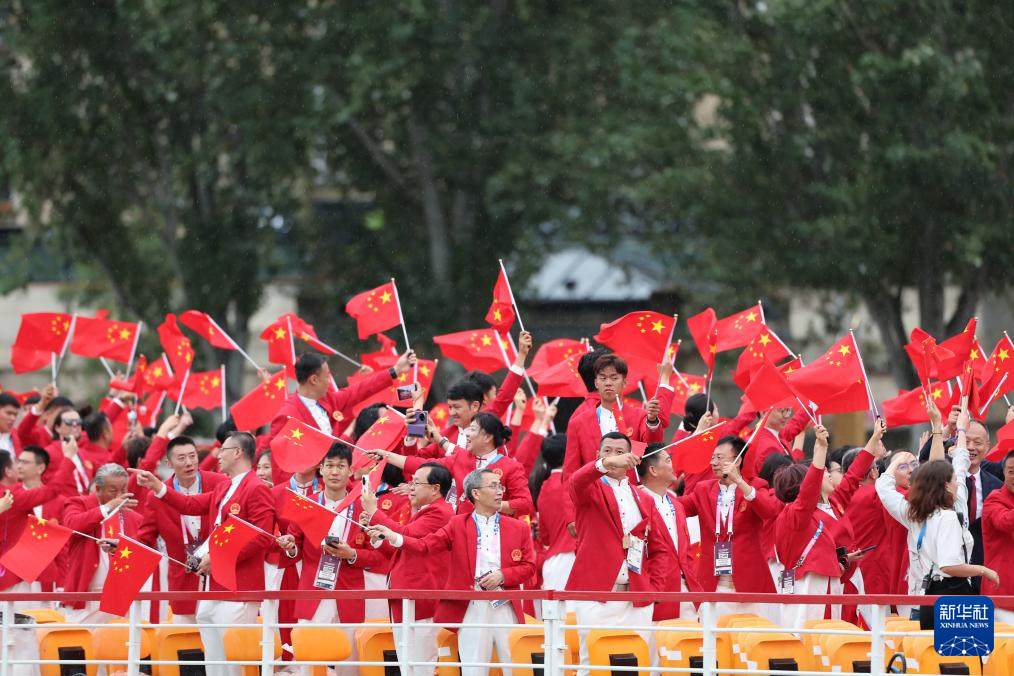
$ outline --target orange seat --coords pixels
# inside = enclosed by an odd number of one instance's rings
[[[565,629],[564,635],[567,646],[567,654],[565,657],[567,664],[577,664],[580,659],[580,639],[579,632],[575,629]],[[568,612],[566,615],[565,625],[573,626],[577,624],[576,616],[576,612]],[[567,676],[572,676],[576,670],[566,670]]]
[[[746,653],[743,646],[743,638],[749,634],[745,632],[716,634],[716,643],[720,667],[741,669],[746,667]],[[719,626],[731,628],[745,628],[756,627],[773,628],[777,626],[766,618],[757,615],[731,614],[720,617]]]
[[[454,663],[459,662],[457,647],[457,634],[447,629],[443,628],[439,630],[437,637],[437,662],[450,662]],[[458,676],[461,670],[457,667],[437,667],[437,676]]]
[[[198,630],[194,628],[182,627],[160,627],[156,632],[156,639],[154,643],[154,656],[156,661],[198,661],[203,660],[203,644]],[[179,665],[170,665],[164,664],[159,666],[159,676],[179,676],[180,669]]]
[[[911,632],[920,630],[919,621],[896,616],[886,619],[884,627],[884,632]],[[903,637],[885,636],[885,642],[892,653],[902,652],[902,647]]]
[[[544,643],[544,626],[540,624],[529,624],[511,631],[508,637],[508,641],[510,648],[510,661],[516,664],[532,664],[533,668],[515,668],[511,671],[513,676],[534,676],[534,665],[544,663],[545,652]]]
[[[95,659],[100,660],[119,661],[128,659],[128,651],[129,629],[127,619],[108,621],[107,626],[95,628],[92,633]],[[139,633],[141,644],[139,654],[141,659],[150,659],[154,634],[153,628],[143,628]],[[106,673],[111,674],[117,671],[125,671],[125,665],[106,665]]]
[[[40,660],[61,660],[66,663],[75,659],[93,659],[95,654],[91,632],[86,629],[73,628],[61,629],[49,629],[39,628],[38,634]],[[40,676],[60,676],[61,665],[57,664],[40,665]],[[95,676],[97,672],[97,665],[91,664],[85,666],[85,676]]]
[[[994,651],[985,661],[983,668],[983,676],[1008,676],[1014,673],[1014,638],[1004,638],[994,637]],[[1000,622],[996,622],[994,628],[994,633],[1014,633],[1014,626]]]
[[[296,661],[316,661],[334,663],[348,659],[351,655],[351,646],[345,633],[341,629],[330,627],[319,627],[311,625],[293,627],[291,636],[292,640],[293,656]],[[325,676],[328,668],[324,666],[313,666],[311,669],[313,676]]]
[[[64,614],[52,609],[42,608],[40,609],[33,609],[18,611],[20,614],[29,615],[35,619],[36,624],[45,624],[52,623],[61,624],[66,622]]]
[[[676,627],[693,628],[699,630],[691,632],[680,632],[657,630],[655,634],[659,655],[659,666],[665,668],[691,668],[691,658],[702,658],[703,636],[700,623],[692,620],[675,619],[661,621],[657,623],[660,628],[667,627]]]
[[[226,659],[230,661],[252,661],[259,662],[262,658],[262,648],[261,643],[262,629],[256,627],[228,628],[224,634],[223,645]],[[278,631],[274,629],[274,659],[280,659],[282,651],[281,643]],[[246,665],[242,667],[244,676],[259,676],[261,667],[257,665]]]
[[[638,667],[643,667],[644,671],[635,672],[640,676],[648,676],[651,661],[647,642],[636,632],[627,630],[590,630],[587,637],[590,672],[591,676],[610,676],[614,657],[622,655],[633,655]],[[634,672],[622,672],[633,676]],[[605,667],[596,669],[593,667]]]
[[[982,670],[979,656],[942,656],[937,653],[932,630],[924,630],[916,637],[905,637],[904,651],[909,663],[909,671],[916,673],[941,673],[941,665],[948,664],[961,664],[967,666],[970,676],[982,676]]]
[[[823,671],[827,669],[828,659],[823,647],[823,641],[830,635],[822,634],[801,634],[800,639],[811,657],[806,668],[815,671]],[[842,620],[815,618],[804,621],[803,628],[808,629],[824,628],[829,629],[859,629],[854,625]]]
[[[397,664],[397,658],[392,627],[360,627],[355,630],[355,638],[360,662],[384,662]],[[384,666],[360,666],[359,670],[360,676],[384,676]]]
[[[744,668],[763,671],[771,669],[793,670],[788,661],[794,662],[797,670],[802,670],[811,660],[811,653],[807,652],[801,640],[793,634],[785,633],[748,633],[744,632],[740,638],[745,659]]]

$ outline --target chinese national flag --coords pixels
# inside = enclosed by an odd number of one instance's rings
[[[1014,389],[1014,345],[1008,335],[1004,334],[995,347],[984,369],[982,390],[992,396],[993,392],[1000,388],[995,396],[1000,396]],[[1005,375],[1007,380],[1002,381]]]
[[[501,333],[509,331],[516,319],[508,284],[502,267],[493,290],[493,299],[485,318],[492,328]]]
[[[800,395],[816,403],[821,414],[843,413],[868,409],[870,405],[867,388],[859,355],[853,336],[849,333],[830,347],[820,358],[788,374],[788,382]]]
[[[584,397],[589,393],[577,369],[578,364],[583,352],[572,355],[561,362],[544,370],[536,379],[538,383],[538,397]]]
[[[937,378],[940,362],[953,358],[954,354],[949,350],[939,345],[933,337],[921,329],[917,327],[912,330],[910,337],[910,342],[903,347],[913,364],[921,383],[928,384],[933,378]]]
[[[222,331],[208,314],[195,310],[188,310],[180,314],[179,320],[183,325],[195,331],[216,348],[229,350],[235,350],[239,347],[229,336]]]
[[[398,388],[411,385],[413,372],[409,371],[398,376],[391,386],[353,405],[353,412],[357,415],[363,409],[375,403],[379,403],[394,407],[406,408],[412,405],[413,399],[398,399]],[[417,363],[418,387],[424,400],[428,395],[439,360],[427,360],[419,359]],[[371,375],[355,373],[348,376],[348,382],[352,384]]]
[[[30,513],[26,516],[27,524],[17,542],[6,551],[0,559],[0,565],[10,570],[23,580],[29,582],[34,582],[55,559],[62,550],[72,535],[73,531]]]
[[[194,358],[194,351],[190,340],[181,331],[177,323],[177,319],[174,314],[168,313],[163,322],[157,329],[162,347],[173,369],[182,373],[190,369]]]
[[[121,534],[116,550],[109,555],[109,570],[103,586],[99,607],[101,611],[120,616],[126,616],[132,603],[147,580],[158,567],[161,560],[161,554]]]
[[[976,337],[973,343],[971,351],[969,355],[969,359],[973,364],[975,377],[979,382],[984,381],[988,378],[990,371],[990,366],[987,358],[987,354]]]
[[[692,474],[699,473],[709,468],[711,458],[718,443],[719,436],[712,430],[705,430],[696,433],[682,440],[670,449],[672,457],[673,470],[677,475],[681,473]]]
[[[736,370],[733,375],[733,379],[739,387],[745,391],[755,371],[766,361],[775,364],[787,357],[793,356],[784,344],[770,328],[762,324],[760,329],[748,344],[739,357]]]
[[[271,376],[267,383],[260,383],[230,408],[230,412],[238,430],[243,431],[254,430],[270,422],[276,414],[288,395],[285,376],[280,372]]]
[[[200,372],[191,371],[186,383],[186,387],[182,395],[182,404],[189,408],[198,408],[208,410],[213,410],[222,407],[224,389],[225,385],[221,368],[212,371]],[[170,390],[170,395],[175,401],[179,394],[179,386],[183,384],[181,375],[177,387]]]
[[[394,366],[398,358],[395,341],[384,334],[380,333],[375,336],[381,345],[380,349],[374,352],[360,354],[360,361],[365,365],[369,366],[375,370],[385,369]]]
[[[647,393],[654,393],[658,387],[659,375],[659,362],[658,358],[650,360],[639,357],[620,354],[627,361],[628,371],[627,379],[628,385],[628,391],[634,391],[638,389],[637,382],[642,383]],[[674,359],[679,350],[679,343],[672,343],[666,356],[670,360]],[[670,386],[672,383],[673,378],[670,378]]]
[[[273,438],[270,444],[272,451],[272,459],[283,471],[295,473],[317,465],[334,442],[334,438],[293,418],[289,418],[285,425],[277,436]]]
[[[678,376],[674,374],[669,383],[674,387],[674,394],[671,411],[680,415],[685,415],[685,403],[689,397],[705,391],[707,382],[705,377],[682,373]]]
[[[215,581],[231,591],[237,591],[236,566],[238,557],[244,547],[259,536],[261,532],[233,515],[229,515],[210,536],[209,550],[211,566],[211,574]]]
[[[1014,419],[997,430],[997,444],[989,453],[986,457],[987,460],[994,461],[1001,461],[1010,450],[1014,449]]]
[[[134,323],[113,321],[105,319],[82,317],[78,316],[74,323],[74,330],[69,351],[79,356],[96,358],[103,357],[125,363],[129,362],[133,351],[138,330],[138,324]]]
[[[319,545],[325,538],[337,514],[314,500],[300,495],[289,489],[285,493],[285,497],[280,510],[279,516],[299,525],[309,542]]]
[[[11,357],[10,361],[15,374],[21,374],[38,370],[52,364],[53,355],[57,353],[49,352],[45,352],[27,348],[23,348],[16,346],[11,346]]]
[[[718,320],[715,327],[717,331],[717,351],[724,351],[746,346],[755,335],[764,321],[761,303]]]
[[[19,348],[49,353],[62,353],[71,322],[71,315],[64,313],[28,313],[21,316],[21,323],[13,345]],[[49,362],[49,357],[47,353],[45,361]]]
[[[635,311],[607,324],[602,324],[598,333],[594,336],[595,340],[622,355],[628,355],[660,363],[667,350],[667,342],[671,337],[675,319],[671,316],[652,311]]]
[[[159,392],[166,391],[174,385],[175,379],[167,357],[164,353],[159,360],[146,365],[143,374],[143,391],[150,392]]]
[[[940,342],[940,347],[952,352],[954,357],[943,359],[939,364],[936,376],[940,381],[961,376],[964,372],[965,361],[976,358],[973,353],[976,347],[976,339],[975,334],[978,320],[974,317],[968,321],[964,331]]]
[[[110,388],[134,393],[138,395],[143,394],[145,381],[144,378],[147,367],[147,359],[145,355],[141,354],[138,358],[134,372],[130,377],[125,380],[114,379],[110,383]]]
[[[344,311],[357,321],[358,338],[364,339],[374,334],[379,333],[399,325],[401,321],[394,282],[391,281],[373,289],[358,294],[349,300]]]
[[[118,539],[122,534],[122,514],[115,512],[104,519],[101,523],[102,538],[111,539]]]
[[[406,436],[406,425],[402,417],[385,409],[381,409],[379,417],[374,423],[357,441],[357,445],[370,450],[377,449],[390,450]]]
[[[755,408],[760,411],[777,407],[792,406],[797,403],[797,396],[783,373],[770,362],[766,360],[755,372],[745,392],[746,397]]]
[[[445,402],[441,402],[434,405],[430,410],[430,418],[434,421],[438,428],[443,429],[446,425],[447,421],[449,418],[449,407]]]
[[[884,417],[889,427],[894,427],[929,422],[923,387],[918,387],[911,390],[899,390],[897,397],[883,401],[882,405]],[[930,386],[931,397],[944,418],[950,413],[952,398],[945,384],[935,383]]]
[[[492,329],[473,329],[449,334],[434,336],[433,340],[439,347],[444,356],[460,363],[467,370],[475,370],[491,373],[509,366],[514,357],[511,344]]]
[[[560,363],[575,354],[581,355],[587,351],[586,345],[580,341],[566,338],[552,340],[541,345],[536,352],[527,370],[528,374],[537,381],[538,375],[551,367]]]

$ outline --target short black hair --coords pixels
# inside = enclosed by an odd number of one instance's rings
[[[456,400],[464,400],[469,403],[475,402],[481,404],[484,395],[482,389],[472,381],[466,378],[462,378],[455,382],[448,390],[446,397],[447,401]]]
[[[773,485],[773,479],[778,470],[787,465],[793,464],[792,459],[783,453],[774,453],[766,457],[758,471],[757,476],[766,482],[771,488]]]
[[[375,403],[362,409],[357,415],[353,427],[353,439],[358,440],[377,420],[380,416],[381,409],[385,408],[385,405],[381,403]]]
[[[28,445],[22,448],[22,454],[26,453],[30,453],[34,455],[37,463],[43,463],[48,470],[50,463],[50,454],[44,449],[36,445]]]
[[[628,366],[625,360],[611,352],[600,357],[594,362],[593,369],[596,376],[602,371],[610,367],[614,368],[617,373],[625,377],[628,375]]]
[[[174,438],[169,441],[166,447],[166,456],[167,458],[171,457],[172,451],[176,448],[181,446],[190,445],[194,446],[196,449],[196,444],[194,440],[187,436],[182,435]]]
[[[1006,455],[1001,463],[1001,469],[1005,471],[1007,462],[1014,459],[1014,450],[1010,450]]]
[[[625,441],[627,445],[628,451],[632,448],[631,442],[629,437],[622,433],[617,431],[607,433],[601,437],[599,447],[601,450],[602,444],[605,440],[612,439],[621,439]]]
[[[336,442],[331,445],[323,459],[321,460],[321,464],[328,460],[345,460],[347,464],[351,467],[353,462],[353,455],[351,449],[343,443],[339,442]]]
[[[74,404],[72,400],[65,396],[56,396],[44,407],[43,411],[46,412],[58,408],[74,408]]]
[[[132,437],[123,444],[124,450],[126,454],[128,467],[136,469],[146,454],[151,442],[149,437],[141,435]]]
[[[511,428],[503,424],[499,417],[487,411],[477,413],[473,420],[481,430],[489,434],[493,437],[493,441],[494,447],[499,447],[511,440],[512,432]]]
[[[746,441],[736,435],[727,435],[720,438],[716,444],[716,448],[722,445],[727,444],[732,446],[735,454],[737,455],[746,447]]]
[[[405,482],[403,470],[392,464],[386,463],[382,472],[381,480],[390,487],[395,487]]]
[[[546,464],[550,469],[554,469],[562,467],[566,453],[567,438],[566,434],[551,434],[543,439],[541,446],[542,457]]]
[[[715,411],[715,403],[714,399],[710,399],[710,406],[708,394],[702,393],[697,393],[690,396],[685,402],[684,409],[683,425],[686,430],[691,431],[696,431],[698,423],[706,411]]]
[[[0,476],[13,468],[13,458],[11,453],[3,449],[0,453]]]
[[[227,439],[235,439],[246,457],[252,463],[254,462],[256,450],[256,440],[254,436],[247,432],[234,432]]]
[[[645,451],[637,467],[637,475],[641,478],[645,477],[648,473],[649,468],[658,464],[662,459],[663,452],[653,452],[663,448],[664,444],[655,442],[647,445]]]
[[[833,462],[841,466],[845,454],[853,448],[851,445],[843,445],[834,449],[828,454],[826,467],[832,462]]]
[[[480,387],[484,395],[497,385],[495,380],[489,375],[481,371],[472,370],[463,376]]]
[[[16,408],[20,409],[21,405],[19,400],[13,395],[7,392],[0,392],[0,408],[12,406]]]
[[[451,473],[444,465],[438,463],[431,462],[421,465],[420,468],[429,468],[428,482],[439,486],[441,496],[446,497],[450,490],[453,481]]]
[[[611,353],[610,349],[598,348],[582,355],[578,361],[577,370],[587,390],[590,392],[595,392],[595,377],[594,364],[598,358]]]
[[[110,424],[107,415],[99,410],[90,414],[82,420],[82,430],[88,437],[91,442],[97,441],[102,435]]]
[[[216,429],[215,434],[216,439],[220,445],[233,433],[238,431],[233,417],[229,415],[226,420],[219,424]]]
[[[326,362],[326,359],[318,353],[308,352],[300,355],[294,365],[297,383],[301,384],[305,383],[310,377],[318,372]]]

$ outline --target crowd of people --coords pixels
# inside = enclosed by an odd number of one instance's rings
[[[412,371],[417,359],[409,350],[392,367],[335,390],[325,357],[307,352],[295,362],[296,385],[267,431],[220,426],[214,446],[204,457],[187,432],[193,421],[187,412],[166,416],[157,429],[141,429],[130,393],[112,390],[98,409],[67,397],[52,383],[24,402],[9,393],[0,394],[0,555],[16,542],[32,517],[52,520],[82,533],[38,580],[28,584],[6,568],[0,572],[0,591],[100,591],[111,565],[103,525],[115,514],[120,532],[190,566],[168,563],[149,581],[152,589],[176,591],[225,590],[210,572],[209,535],[231,514],[269,533],[245,546],[236,564],[239,590],[510,590],[535,588],[606,593],[688,591],[797,594],[895,594],[912,596],[911,605],[894,608],[932,628],[931,608],[921,607],[920,594],[1010,594],[1014,584],[1014,451],[996,463],[985,459],[991,447],[988,429],[959,405],[945,418],[932,403],[921,449],[885,449],[886,424],[877,418],[866,446],[832,448],[828,431],[805,410],[774,408],[761,414],[745,404],[734,418],[725,419],[705,392],[687,398],[681,421],[671,420],[671,363],[660,364],[658,394],[639,405],[626,399],[628,364],[606,348],[587,352],[577,365],[588,392],[563,429],[554,423],[557,405],[535,397],[534,419],[523,424],[525,364],[533,345],[531,334],[521,332],[516,360],[499,386],[487,373],[469,372],[447,390],[448,420],[443,428],[429,415],[424,433],[399,440],[392,450],[367,448],[367,459],[383,465],[381,482],[346,505],[350,489],[372,468],[354,460],[364,434],[386,410],[378,403],[353,414],[353,407]],[[212,600],[152,603],[149,619],[220,625],[255,622],[259,614],[284,622],[358,623],[371,618],[402,619],[400,601],[365,601],[324,593],[312,601],[254,603]],[[440,623],[463,623],[457,645],[462,662],[489,662],[493,649],[508,655],[507,629],[479,625],[522,623],[541,609],[507,601],[441,599],[416,602],[412,660],[435,661]],[[647,626],[666,619],[697,617],[694,603],[603,601],[571,602],[579,625]],[[272,460],[269,444],[291,417],[339,438],[318,462],[290,475]],[[862,604],[804,605],[787,600],[782,604],[722,603],[718,613],[753,612],[791,629],[825,615],[862,624],[869,611]],[[281,506],[290,490],[339,512],[321,542],[281,515]],[[677,441],[705,430],[716,438],[709,469],[692,475],[673,469],[680,446],[663,448],[669,428]],[[102,622],[111,618],[91,602],[62,609],[71,622]],[[222,627],[201,627],[206,659],[224,659]],[[997,607],[997,620],[1014,621],[1014,609]],[[422,401],[406,412],[408,423],[420,416]],[[804,449],[807,427],[812,425],[812,449]],[[208,674],[226,674],[227,668],[208,666]]]

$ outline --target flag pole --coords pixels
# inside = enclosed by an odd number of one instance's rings
[[[291,317],[287,315],[286,319],[290,343],[290,347],[291,361],[294,369],[296,359],[296,353],[294,344],[294,340],[291,322]]]
[[[226,386],[226,371],[224,364],[220,366],[222,398],[222,419],[223,423],[226,422],[228,416]]]
[[[362,368],[364,364],[348,356],[317,338],[316,341],[329,350],[330,350],[337,356],[343,359],[358,368]]]
[[[868,376],[863,361],[858,343],[854,335],[854,331],[850,327],[850,334],[863,375],[867,391],[871,410],[876,419],[880,417],[880,413],[877,407]]]
[[[764,314],[763,306],[762,301],[758,298],[757,304],[758,310],[762,324],[766,324],[766,320]]]
[[[138,320],[137,327],[133,344],[127,365],[125,378],[129,378],[133,366],[133,362],[136,355],[139,342],[140,335],[144,325],[142,321]]]
[[[512,289],[510,282],[503,263],[503,259],[498,259],[500,267],[502,273],[511,299],[511,303],[514,307],[515,315],[518,321],[519,327],[521,331],[525,331],[525,329]]]
[[[183,377],[182,383],[180,389],[180,394],[175,406],[174,415],[178,415],[180,411],[182,405],[182,401],[191,370],[188,368],[185,373]]]
[[[399,318],[402,329],[406,347],[406,352],[411,350],[410,343],[408,336],[399,294],[397,288],[395,278],[391,278],[391,282],[398,311]],[[413,370],[413,384],[418,384],[418,364],[417,362]]]
[[[65,339],[62,350],[54,372],[53,380],[55,385],[57,375],[62,365],[62,363],[69,348],[76,325],[77,314],[73,313],[67,336]]]
[[[51,352],[51,378],[54,385],[56,381],[57,371],[57,356],[55,352]]]
[[[641,456],[642,460],[655,454],[667,449],[672,448],[689,440],[700,434],[708,432],[724,425],[724,422],[720,422],[704,430],[697,431],[692,435],[685,437],[684,438],[661,447]]]
[[[269,537],[272,541],[277,542],[278,536],[254,525],[237,516],[233,514],[230,514],[229,517],[243,524],[251,529],[263,534]]]
[[[754,439],[756,435],[763,426],[761,420],[755,427],[749,438],[743,448],[740,452],[736,457],[733,462],[734,463],[740,460]],[[723,478],[727,477],[727,475],[723,474]]]
[[[536,391],[530,377],[527,372],[526,368],[524,374],[525,381],[529,389],[531,396],[537,396]],[[518,351],[517,345],[515,343],[512,334],[508,331],[506,334],[509,341],[516,354]]]
[[[663,363],[669,358],[669,352],[678,319],[678,313],[673,313],[673,326],[671,327],[669,335],[664,345],[663,352],[659,363]],[[662,383],[660,378],[655,391],[654,397],[657,397],[660,388]],[[674,372],[675,370],[675,356],[671,361],[673,364]],[[643,385],[642,387],[642,396],[644,396]],[[647,401],[646,397],[643,401]]]
[[[109,376],[111,380],[115,379],[115,375],[110,366],[107,360],[103,357],[99,357],[99,360]]]
[[[647,403],[648,401],[647,395],[642,381],[638,381],[638,386],[639,392],[642,397],[643,402]]]
[[[233,345],[235,350],[239,352],[256,370],[260,368],[259,364],[252,359],[242,347],[227,333],[220,326],[210,315],[207,315],[214,328],[229,341]],[[290,324],[290,336],[291,334],[291,322]]]
[[[1005,373],[993,392],[984,405],[979,408],[979,416],[984,418],[989,407],[998,395],[999,391],[1002,387],[1008,377],[1009,373]],[[1004,395],[1005,399],[1006,401],[1006,395]]]

